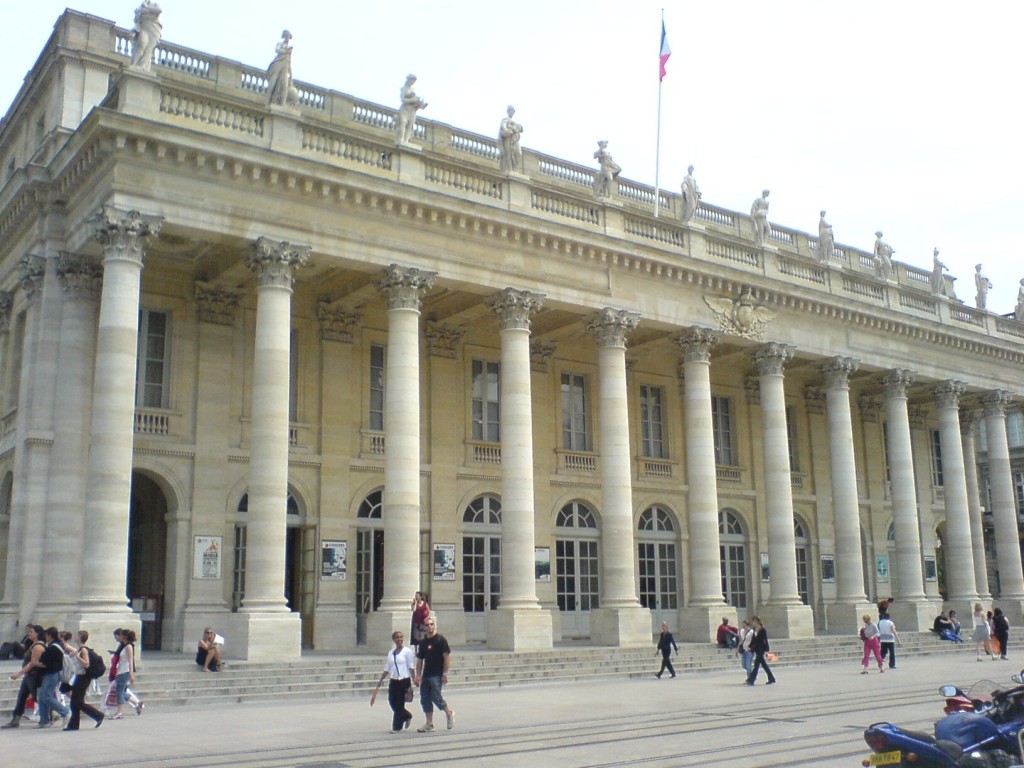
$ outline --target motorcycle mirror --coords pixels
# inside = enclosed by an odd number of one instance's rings
[[[939,690],[939,692],[943,697],[948,698],[956,696],[960,693],[956,686],[950,685],[943,685]]]

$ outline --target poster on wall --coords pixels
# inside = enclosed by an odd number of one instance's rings
[[[455,581],[455,544],[447,544],[435,543],[433,546],[433,581]]]
[[[924,575],[926,581],[937,581],[937,573],[936,558],[933,556],[924,556]]]
[[[347,577],[347,541],[323,540],[321,544],[321,580],[345,581]]]
[[[194,543],[193,578],[201,580],[220,580],[222,572],[222,558],[223,536],[194,536]]]
[[[888,555],[879,555],[875,557],[876,563],[876,580],[880,583],[889,581],[889,572]]]
[[[769,557],[768,553],[760,553],[760,559],[761,581],[764,582],[769,582],[770,578]]]
[[[835,574],[834,555],[821,555],[821,576],[822,582],[830,583],[835,581]]]
[[[535,548],[535,580],[539,582],[551,582],[550,559],[550,548]]]

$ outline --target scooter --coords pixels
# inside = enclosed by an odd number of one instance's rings
[[[979,701],[977,711],[952,712],[935,723],[935,735],[908,730],[886,721],[873,724],[864,731],[864,740],[874,753],[861,762],[863,766],[896,766],[903,768],[1006,768],[1024,756],[1017,736],[1024,728],[1024,684],[1013,689],[995,691],[990,702]],[[948,698],[957,692],[956,686],[943,686],[939,692]]]

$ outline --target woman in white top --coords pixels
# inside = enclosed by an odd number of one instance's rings
[[[983,647],[985,652],[994,659],[994,654],[992,653],[990,640],[991,634],[990,626],[981,603],[976,603],[974,607],[973,619],[974,625],[972,636],[972,641],[976,643],[976,658],[978,662],[982,660],[980,653]]]
[[[404,646],[404,639],[402,631],[396,631],[391,635],[395,646],[387,655],[385,667],[371,697],[370,705],[373,705],[383,681],[389,678],[388,697],[389,704],[393,712],[392,733],[398,733],[403,727],[408,728],[413,716],[405,707],[405,703],[412,700],[412,677],[416,664],[415,656],[410,648]]]

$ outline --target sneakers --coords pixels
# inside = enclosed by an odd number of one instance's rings
[[[123,720],[125,716],[121,713],[119,713],[112,716],[111,719],[116,720]]]
[[[454,728],[455,722],[455,715],[454,711],[450,710],[446,713],[447,729],[450,730]]]
[[[417,729],[417,733],[425,733],[430,732],[434,730],[434,725],[430,723],[426,723]]]
[[[137,716],[141,716],[145,705],[142,701],[138,701],[140,702],[135,706],[135,709]]]

